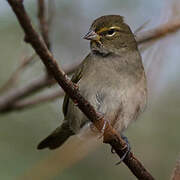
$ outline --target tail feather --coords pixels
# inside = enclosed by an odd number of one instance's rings
[[[54,131],[46,138],[42,141],[41,141],[37,147],[37,149],[41,150],[42,149],[47,148],[51,149],[55,149],[61,146],[70,136],[74,135],[74,132],[70,129],[68,124],[66,123],[64,123]]]

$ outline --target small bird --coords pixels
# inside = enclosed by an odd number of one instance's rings
[[[98,18],[93,22],[88,32],[83,38],[90,41],[90,52],[76,70],[71,80],[78,85],[81,95],[93,105],[96,111],[102,114],[110,123],[121,136],[125,139],[122,133],[128,126],[133,121],[143,112],[146,105],[147,91],[146,78],[142,61],[141,56],[138,50],[136,41],[130,28],[124,21],[123,17],[118,15],[107,15]],[[64,120],[61,126],[59,127],[40,143],[37,148],[42,149],[46,148],[55,149],[59,147],[71,136],[77,134],[82,134],[89,129],[94,130],[89,125],[91,122],[79,109],[67,95],[65,95],[63,106]]]

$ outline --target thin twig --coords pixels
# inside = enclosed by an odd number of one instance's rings
[[[55,2],[54,0],[48,0],[48,11],[47,9],[48,13],[48,26],[51,27],[52,25],[55,14],[56,13]]]
[[[43,0],[39,0],[37,1],[38,5],[38,10],[39,28],[40,30],[43,38],[48,48],[50,49],[49,31],[49,28],[51,24],[53,17],[52,15],[50,16],[48,20],[47,19],[45,1]],[[20,73],[34,58],[37,55],[35,54],[34,54],[28,58],[24,58],[22,62],[16,69],[12,74],[8,81],[0,88],[0,93],[5,92],[3,91],[7,90],[14,85],[17,80]],[[53,4],[49,2],[49,6],[50,5]],[[51,6],[51,8],[47,10],[50,10],[52,8]]]
[[[16,15],[19,22],[26,35],[26,41],[31,44],[34,49],[39,56],[46,67],[51,73],[58,83],[81,110],[94,124],[100,132],[105,122],[104,117],[95,111],[92,105],[81,96],[80,92],[75,84],[71,82],[63,70],[58,66],[56,61],[50,52],[45,44],[34,29],[31,24],[31,22],[25,10],[21,0],[7,0]],[[113,129],[107,120],[106,127],[104,134],[104,143],[109,143],[112,147],[120,157],[123,155],[126,150],[126,144],[118,134]],[[150,174],[143,166],[134,156],[131,152],[126,156],[123,162],[127,165],[133,174],[139,179],[150,180],[154,179]]]
[[[49,50],[51,51],[51,46],[49,36],[49,27],[50,23],[48,21],[47,14],[47,10],[45,0],[37,0],[38,10],[39,27],[41,34],[46,45]],[[51,77],[51,75],[47,68],[46,69],[46,75],[49,77],[47,78]]]
[[[25,66],[26,68],[28,64],[29,65],[35,57],[36,55],[37,54],[33,54],[33,55],[27,58],[28,57],[23,58],[22,62],[20,64],[12,74],[11,76],[7,81],[0,89],[0,93],[4,92],[6,89],[6,91],[15,84],[18,78],[21,71],[25,69]]]
[[[23,99],[16,102],[11,106],[10,105],[9,109],[6,109],[6,112],[10,111],[14,110],[12,111],[23,110],[25,108],[27,108],[37,105],[41,104],[46,102],[46,103],[51,101],[56,100],[56,99],[61,97],[64,96],[64,91],[60,90],[54,90],[54,91],[40,95],[36,97]]]
[[[13,105],[16,101],[33,94],[34,93],[45,88],[55,84],[56,82],[52,77],[45,75],[43,75],[41,76],[37,78],[37,77],[29,83],[26,85],[22,87],[16,88],[14,88],[7,92],[5,95],[1,96],[0,101],[0,111],[1,113],[5,113],[13,110]],[[77,64],[73,65],[75,66],[70,66],[68,69],[67,67],[65,71],[67,74],[71,74],[77,67]]]
[[[47,13],[45,2],[44,0],[39,0],[37,1],[38,5],[38,11],[39,25],[42,36],[48,48],[49,49],[50,49],[50,45],[49,34],[49,24],[47,19],[47,15],[46,11]]]
[[[151,20],[148,20],[144,23],[134,31],[134,33],[135,35],[144,29],[150,21]]]
[[[0,100],[0,109],[4,112],[10,111],[11,108],[12,110],[12,104],[17,100],[27,96],[28,94],[32,93],[37,90],[40,90],[46,86],[54,84],[55,82],[48,72],[48,75],[46,75],[41,78],[41,77],[37,80],[32,81],[32,83],[28,85],[21,88],[13,89],[9,92],[2,98]],[[49,22],[46,17],[46,9],[44,0],[38,0],[38,11],[39,25],[42,36],[48,48],[50,49],[49,30],[50,22],[51,20],[52,22],[52,17],[49,18],[51,18]],[[12,83],[16,78],[22,68],[23,68],[33,59],[34,55],[22,63],[12,75],[12,76],[2,89],[2,90],[6,88],[8,86],[12,84]]]
[[[0,98],[0,106],[1,112],[5,111],[5,110],[10,108],[11,106],[15,101],[20,99],[26,96],[31,92],[31,93],[36,92],[37,89],[41,89],[47,86],[47,84],[50,85],[50,84],[55,82],[54,81],[52,78],[48,79],[49,78],[45,75],[44,75],[40,77],[35,79],[30,83],[29,84],[19,88],[14,88],[12,89]]]
[[[166,24],[164,24],[154,29],[138,33],[136,36],[136,40],[138,43],[138,45],[140,45],[148,41],[149,41],[161,38],[166,35],[169,35],[167,34],[178,32],[176,31],[180,29],[180,19],[177,19],[177,20],[170,22]]]

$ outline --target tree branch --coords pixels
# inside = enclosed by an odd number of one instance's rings
[[[137,32],[136,38],[137,43],[138,41],[138,45],[140,45],[147,42],[161,38],[165,36],[165,35],[169,35],[169,34],[177,32],[180,28],[180,19],[175,19],[177,20],[174,20],[168,23],[162,25],[158,27],[151,30],[146,31],[138,33]]]
[[[21,0],[7,0],[12,8],[17,17],[19,22],[25,33],[26,37],[26,41],[31,44],[34,49],[41,59],[46,67],[51,73],[57,81],[58,83],[64,90],[69,96],[77,105],[86,116],[92,121],[100,132],[106,120],[99,114],[95,110],[92,105],[83,98],[80,93],[78,89],[77,85],[71,82],[63,70],[58,66],[56,61],[50,52],[45,44],[40,37],[35,31],[31,24],[31,22],[25,10]],[[114,130],[111,126],[107,120],[106,126],[104,134],[104,143],[109,143],[119,156],[121,157],[124,153],[126,149],[126,144],[118,134]],[[128,166],[132,173],[139,179],[150,180],[154,179],[143,166],[134,156],[131,152],[126,157],[123,162]]]
[[[55,84],[56,82],[51,76],[43,75],[38,78],[37,77],[29,83],[26,85],[22,87],[18,88],[14,88],[12,89],[4,95],[0,97],[0,112],[3,113],[8,112],[13,110],[14,104],[17,100],[21,100],[21,99],[26,97],[42,89]],[[66,68],[65,72],[68,74],[70,74],[76,69],[77,65],[76,63],[74,66],[67,68]]]
[[[49,50],[50,48],[49,31],[49,27],[52,21],[52,15],[47,21],[46,12],[47,12],[44,0],[38,0],[37,3],[38,10],[39,28],[42,36]],[[11,76],[9,79],[4,85],[4,86],[0,88],[0,92],[2,92],[6,90],[14,84],[17,79],[20,72],[33,60],[36,55],[37,54],[34,54],[28,58],[24,58],[22,62],[17,68],[14,73],[13,72]],[[18,99],[24,96],[28,95],[29,94],[25,92],[29,90],[27,88],[24,93],[21,95],[17,92],[15,88],[12,92],[16,92],[18,93],[13,93],[14,94],[16,95]],[[36,86],[37,82],[35,83],[35,87],[34,85],[34,82],[32,82],[31,87],[34,87],[41,89],[42,80],[40,79],[39,85],[41,86]],[[46,79],[49,80],[50,77],[44,78],[43,76],[44,84],[45,85],[46,85]],[[12,93],[9,93],[6,95],[8,95],[7,98],[10,95],[11,98]],[[12,97],[12,102],[10,103],[11,105],[14,99],[16,100],[16,97],[14,97],[13,99]],[[12,107],[8,107],[8,109],[12,109]],[[21,89],[24,90],[25,88]],[[30,88],[30,89],[31,90],[33,88]],[[49,4],[51,4],[50,1]],[[28,86],[27,86],[28,88],[30,87]],[[50,19],[50,23],[49,21]],[[53,82],[55,82],[54,80]],[[23,92],[22,90],[21,92]],[[8,99],[10,99],[9,97]],[[50,81],[47,81],[48,82]],[[34,88],[33,89],[34,91]],[[5,99],[6,101],[6,98]]]
[[[42,36],[48,48],[49,49],[50,49],[50,45],[49,34],[49,26],[48,21],[46,17],[47,13],[46,15],[46,6],[44,0],[39,0],[37,1],[38,5],[38,11],[39,25]]]
[[[65,96],[64,95],[64,91],[60,90],[55,90],[53,91],[45,94],[41,94],[36,97],[23,99],[18,101],[14,103],[13,104],[13,105],[7,107],[3,112],[5,113],[14,111],[23,110],[23,109],[31,107],[37,105],[47,102],[50,102],[58,98],[59,97]]]
[[[25,67],[26,67],[31,63],[34,58],[35,58],[36,54],[34,54],[29,57],[27,57],[23,58],[22,62],[20,64],[12,74],[5,84],[0,88],[0,93],[4,92],[6,89],[6,91],[15,84],[18,78],[21,71],[25,69]]]

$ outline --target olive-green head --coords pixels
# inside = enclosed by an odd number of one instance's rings
[[[91,41],[90,45],[93,52],[102,54],[106,55],[110,53],[116,53],[118,54],[123,52],[127,50],[132,50],[137,48],[136,43],[134,36],[129,27],[124,21],[122,16],[116,15],[108,15],[97,18],[94,22],[93,22],[90,28],[88,33],[83,38]]]

